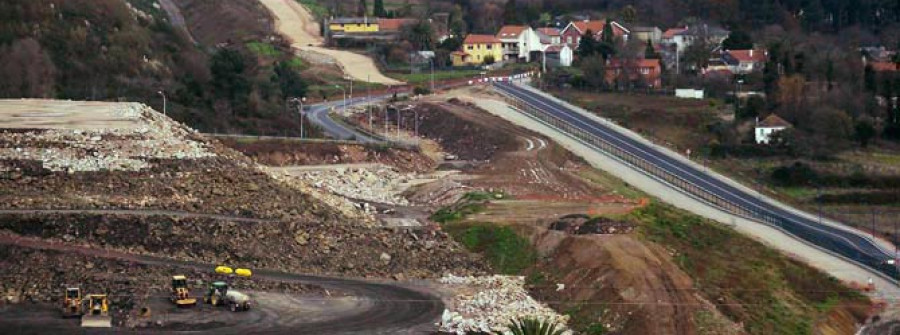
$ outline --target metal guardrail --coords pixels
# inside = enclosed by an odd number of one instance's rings
[[[830,240],[822,239],[820,235],[813,234],[807,229],[801,229],[796,225],[787,225],[783,223],[784,218],[756,209],[749,208],[739,205],[694,184],[626,150],[549,113],[543,112],[541,108],[501,90],[496,91],[502,94],[515,108],[588,144],[627,164],[637,168],[650,176],[673,186],[677,188],[687,195],[738,216],[748,219],[762,222],[796,237],[804,242],[836,256],[868,268],[891,282],[898,283],[898,271],[895,266],[886,264],[881,260],[863,253],[841,250],[841,246],[833,244]]]

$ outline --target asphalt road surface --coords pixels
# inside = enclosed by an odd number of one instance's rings
[[[896,266],[887,264],[886,261],[894,258],[891,252],[883,249],[871,240],[858,233],[818,222],[763,200],[747,192],[725,182],[691,165],[670,156],[647,144],[633,138],[582,114],[549,97],[508,82],[499,82],[494,85],[499,91],[509,95],[530,106],[564,121],[580,130],[598,137],[618,148],[637,156],[641,159],[670,174],[674,175],[707,192],[715,195],[736,206],[751,212],[754,218],[775,226],[803,240],[864,265],[892,278],[898,279],[898,271]]]
[[[345,125],[330,118],[329,111],[333,108],[339,111],[339,109],[369,102],[375,102],[388,96],[373,96],[371,97],[360,97],[350,99],[312,105],[305,111],[308,120],[321,128],[328,134],[336,139],[345,140],[355,140],[359,142],[368,143],[379,142],[382,141],[365,134],[350,126]]]

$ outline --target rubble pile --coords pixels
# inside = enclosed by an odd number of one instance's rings
[[[115,113],[122,118],[139,118],[141,126],[134,128],[96,129],[91,130],[45,129],[29,131],[5,132],[0,137],[0,160],[29,160],[40,161],[45,169],[52,171],[61,171],[71,173],[89,171],[137,171],[151,167],[153,159],[194,159],[216,156],[204,144],[191,138],[196,135],[194,131],[181,125],[141,104],[119,104]]]
[[[203,218],[175,218],[164,216],[140,217],[120,215],[90,215],[86,214],[28,215],[0,214],[0,228],[19,234],[68,243],[83,244],[99,248],[108,248],[132,254],[145,254],[213,264],[230,264],[240,267],[277,269],[288,272],[345,275],[357,277],[434,278],[451,271],[468,275],[485,273],[486,267],[476,257],[468,253],[446,234],[438,230],[413,230],[363,227],[338,223],[273,221],[259,223],[226,221]]]
[[[431,171],[436,167],[436,163],[420,151],[406,148],[392,147],[376,144],[359,144],[324,142],[301,142],[285,140],[271,140],[239,141],[227,138],[220,139],[224,145],[234,149],[252,158],[260,164],[271,166],[284,166],[338,164],[377,163],[391,166],[402,172],[414,172],[423,173]]]
[[[325,189],[331,192],[348,198],[393,205],[408,205],[409,203],[401,194],[406,188],[402,185],[415,177],[411,174],[402,174],[388,167],[379,166],[375,168],[340,168],[332,170],[320,170],[303,172],[299,177],[317,188]]]
[[[635,225],[631,223],[617,221],[609,218],[602,217],[590,218],[588,215],[574,214],[565,216],[550,224],[548,228],[552,230],[562,231],[571,234],[579,235],[592,234],[627,234],[634,231]]]
[[[128,261],[93,257],[69,252],[46,251],[9,246],[2,246],[0,250],[0,268],[4,269],[4,278],[0,283],[0,305],[37,302],[58,303],[66,287],[77,286],[81,288],[83,294],[94,293],[104,293],[109,295],[111,308],[110,313],[116,326],[127,325],[129,320],[135,316],[138,309],[146,304],[149,299],[167,297],[170,286],[171,275],[184,274],[197,289],[201,289],[204,283],[220,279],[211,271],[194,270],[169,266],[150,266]],[[262,290],[289,293],[324,293],[323,288],[316,286],[290,282],[257,281],[251,278],[234,278],[232,284],[237,288],[247,290]]]
[[[524,277],[496,275],[477,277],[470,276],[462,277],[450,274],[441,278],[439,281],[463,292],[453,298],[452,310],[445,310],[438,325],[441,331],[455,334],[509,332],[508,326],[512,320],[529,318],[554,322],[564,326],[568,321],[568,316],[561,315],[532,298],[524,288]]]

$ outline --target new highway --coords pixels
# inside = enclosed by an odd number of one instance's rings
[[[896,280],[898,276],[897,267],[888,262],[894,259],[893,251],[885,248],[859,232],[825,223],[791,209],[776,204],[708,173],[698,166],[677,158],[649,144],[571,108],[558,100],[543,93],[514,83],[499,82],[494,84],[496,90],[506,95],[531,112],[543,113],[559,125],[565,125],[565,131],[574,137],[584,140],[584,136],[601,141],[642,161],[642,165],[652,167],[657,175],[650,175],[658,179],[660,172],[690,185],[690,189],[669,184],[683,192],[699,198],[698,192],[720,200],[716,205],[720,208],[732,212],[740,208],[740,215],[774,226],[804,241],[855,262]],[[648,170],[644,169],[643,173],[650,174]]]

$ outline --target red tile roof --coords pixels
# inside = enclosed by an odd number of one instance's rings
[[[766,61],[767,55],[767,51],[759,49],[757,50],[730,50],[726,52],[740,62],[762,62]]]
[[[871,65],[874,71],[881,72],[895,72],[900,71],[900,68],[898,68],[898,64],[891,62],[883,61],[878,62],[870,62],[869,65]]]
[[[593,34],[598,34],[602,33],[603,28],[606,23],[605,21],[595,20],[589,21],[573,21],[572,24],[583,34],[590,30]]]
[[[526,26],[514,25],[507,25],[502,27],[499,31],[496,36],[498,38],[512,38],[517,37],[528,28]]]
[[[548,46],[545,50],[546,53],[556,53],[561,52],[562,48],[563,50],[564,45],[551,45],[553,46]]]
[[[486,35],[470,34],[464,39],[464,44],[487,44],[502,43],[499,39],[492,35]]]
[[[685,31],[689,28],[685,27],[677,27],[675,28],[671,28],[665,31],[662,37],[663,38],[671,38],[675,36],[677,34]]]
[[[415,23],[418,20],[414,19],[402,18],[388,19],[383,18],[378,20],[379,26],[379,30],[399,30],[403,25]]]
[[[771,114],[762,121],[758,123],[757,127],[775,128],[784,127],[782,128],[792,127],[792,125],[788,122],[775,114]]]
[[[550,28],[541,28],[535,29],[539,32],[545,35],[553,37],[554,36],[560,36],[561,32],[558,28],[548,27]]]

